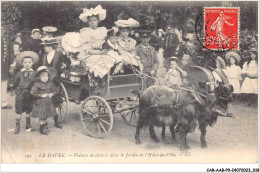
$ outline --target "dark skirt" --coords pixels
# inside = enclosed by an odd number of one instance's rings
[[[27,89],[17,89],[15,95],[16,93],[15,102],[15,111],[17,114],[21,114],[25,112],[28,113],[30,113],[32,110],[33,106],[32,99],[30,93],[31,92]]]
[[[32,114],[31,116],[35,118],[46,118],[56,116],[56,110],[54,105],[53,100],[52,98],[41,98],[39,99],[35,99],[33,102],[33,107]]]

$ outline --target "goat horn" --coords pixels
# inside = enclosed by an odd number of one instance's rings
[[[229,83],[228,78],[227,77],[223,71],[222,70],[218,70],[213,68],[210,68],[217,73],[220,77],[221,78],[224,85],[230,84]]]
[[[208,79],[208,82],[214,82],[214,77],[210,70],[207,69],[203,67],[199,66],[188,66],[190,67],[199,69],[205,73]]]

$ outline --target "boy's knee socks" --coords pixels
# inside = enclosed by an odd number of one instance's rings
[[[20,120],[22,120],[20,118],[16,118],[16,124],[20,124]]]

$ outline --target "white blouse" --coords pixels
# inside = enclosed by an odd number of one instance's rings
[[[251,77],[257,77],[258,75],[258,65],[255,60],[251,60],[249,64],[247,63],[249,62],[245,62],[242,69],[242,73],[245,74],[246,74]]]
[[[95,29],[93,29],[89,27],[87,29],[87,27],[80,30],[81,39],[81,43],[83,44],[87,43],[88,47],[91,49],[101,49],[102,45],[104,42],[107,35],[107,29],[104,27],[99,27]]]
[[[239,66],[235,65],[230,65],[232,66],[228,66],[225,71],[226,74],[229,79],[236,79],[241,80],[241,68]]]

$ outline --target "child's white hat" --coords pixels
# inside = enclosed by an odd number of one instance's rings
[[[84,8],[83,10],[83,14],[82,12],[79,17],[83,22],[87,22],[88,21],[88,17],[94,15],[98,15],[99,21],[101,21],[105,19],[106,17],[106,10],[104,9],[102,9],[101,5],[98,5],[97,7],[93,9],[93,8],[88,9]]]
[[[233,57],[235,58],[233,59],[235,59],[237,63],[239,63],[241,59],[239,54],[233,51],[229,52],[225,55],[225,57],[228,62],[230,58]]]
[[[31,35],[32,35],[36,32],[37,32],[41,33],[40,29],[36,28],[31,31]]]
[[[172,61],[176,61],[176,62],[180,68],[181,66],[182,68],[183,64],[182,61],[177,58],[178,57],[169,57],[171,58],[166,58],[168,59],[164,60],[164,66],[166,69],[170,69],[170,62]]]
[[[50,75],[50,80],[52,80],[55,76],[56,78],[57,72],[57,70],[53,68],[48,68],[45,66],[41,66],[39,67],[38,67],[37,71],[34,73],[32,78],[34,79],[38,77],[37,76],[42,72],[45,71],[49,73]]]
[[[33,59],[33,64],[36,64],[39,60],[39,56],[36,52],[30,51],[25,51],[21,52],[21,53],[17,55],[15,59],[16,63],[21,65],[22,64],[22,60],[26,57],[29,57]]]

